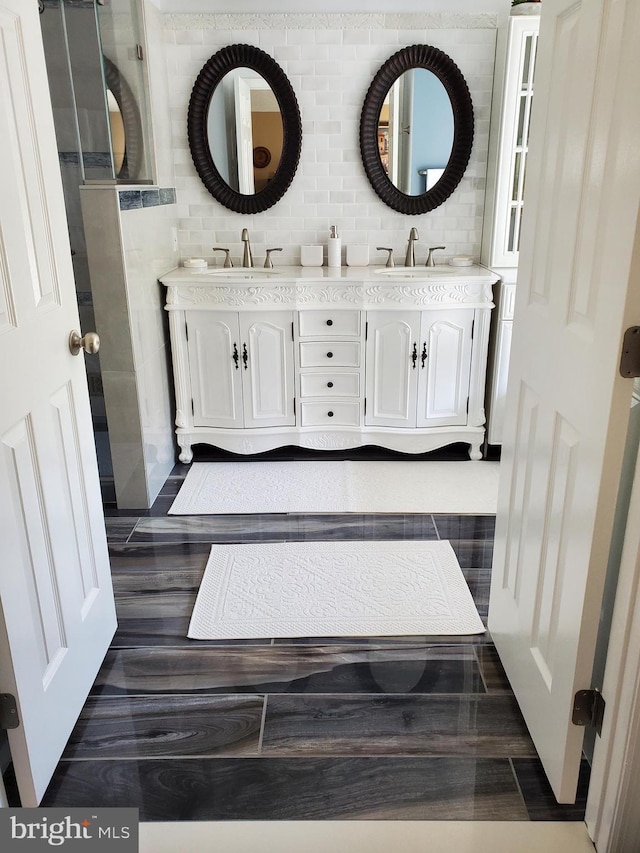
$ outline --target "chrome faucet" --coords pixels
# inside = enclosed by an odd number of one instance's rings
[[[415,255],[414,244],[419,238],[416,227],[412,227],[410,231],[405,259],[405,267],[415,267]]]
[[[241,239],[244,244],[242,267],[252,267],[254,266],[248,230],[244,228],[241,235]]]

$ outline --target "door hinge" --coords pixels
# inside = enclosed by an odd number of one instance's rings
[[[16,729],[20,724],[17,708],[16,698],[10,694],[0,694],[0,730]]]
[[[364,401],[364,416],[366,416],[366,414],[367,400],[365,396]]]
[[[368,338],[368,321],[366,321],[365,326],[365,342]]]
[[[572,722],[578,726],[587,726],[594,727],[598,735],[601,735],[605,708],[606,703],[599,690],[595,689],[577,691],[574,698],[572,717]]]
[[[185,321],[185,339],[188,343],[189,338],[188,325]]]
[[[191,400],[192,415],[195,416],[195,406],[193,398]]]
[[[640,326],[634,326],[627,329],[624,334],[619,371],[622,377],[627,378],[634,378],[640,376]]]
[[[293,412],[295,418],[296,412],[296,400],[294,396],[293,401]]]
[[[138,44],[136,44],[135,48],[136,52],[136,56],[138,60],[143,61],[144,59],[144,53],[142,45]]]
[[[292,341],[296,340],[295,339],[294,334],[294,323],[292,320],[291,327]]]

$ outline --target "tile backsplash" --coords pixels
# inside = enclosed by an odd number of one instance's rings
[[[384,253],[376,254],[376,245],[393,246],[396,257],[402,259],[410,227],[417,227],[420,238],[416,248],[417,263],[425,262],[428,245],[446,245],[442,257],[480,254],[497,20],[495,14],[423,14],[171,14],[163,17],[164,52],[167,60],[172,140],[179,224],[180,257],[204,257],[213,262],[212,246],[228,246],[236,264],[241,254],[240,230],[249,228],[256,261],[261,263],[267,247],[283,246],[277,264],[299,264],[301,244],[326,244],[330,225],[338,225],[344,249],[350,243],[368,243],[373,264],[384,262]],[[447,201],[434,211],[418,216],[405,216],[383,205],[369,184],[360,158],[359,125],[363,101],[374,74],[391,55],[405,46],[421,43],[433,45],[447,53],[460,68],[469,86],[475,112],[475,133],[471,160],[461,183]],[[303,132],[301,157],[294,180],[282,200],[261,214],[239,215],[221,206],[204,188],[192,164],[186,136],[186,113],[191,90],[202,65],[220,48],[236,43],[256,45],[273,57],[289,78],[299,103]]]

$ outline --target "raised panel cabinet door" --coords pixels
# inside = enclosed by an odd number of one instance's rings
[[[243,394],[244,426],[248,428],[295,425],[294,402],[294,367],[292,326],[294,313],[287,311],[268,313],[240,313],[240,334],[242,342],[242,364],[241,374]]]
[[[453,309],[449,310],[423,312],[420,332],[417,422],[418,427],[465,425],[467,420],[472,345],[473,309]]]
[[[237,428],[243,426],[242,403],[242,384],[240,374],[243,367],[241,356],[241,344],[237,312],[220,313],[203,311],[186,311],[186,322],[188,338],[187,346],[188,350],[194,427],[222,427]]]
[[[418,345],[420,330],[420,312],[372,311],[367,314],[368,325],[365,362],[366,408],[365,424],[409,428],[416,427],[416,408],[419,361]]]

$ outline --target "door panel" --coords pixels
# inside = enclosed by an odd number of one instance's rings
[[[640,292],[630,277],[640,205],[640,123],[637,107],[640,73],[637,57],[640,17],[636,0],[545,0],[542,12],[530,148],[499,493],[489,627],[558,801],[574,802],[584,730],[570,722],[575,691],[591,688],[591,674],[632,386],[617,373],[623,330],[640,320]]]
[[[416,401],[418,377],[418,363],[417,352],[420,330],[420,312],[372,312],[367,315],[368,328],[365,359],[367,411],[365,418],[366,425],[394,426],[404,428],[416,427]],[[416,359],[412,358],[415,347]]]
[[[23,806],[35,806],[40,801],[93,682],[115,630],[116,621],[83,357],[73,358],[68,347],[69,332],[79,324],[60,175],[36,3],[0,0],[0,147],[3,169],[0,205],[0,378],[3,404],[0,408],[0,539],[4,551],[0,563],[0,691],[17,695],[20,726],[7,733]]]
[[[470,309],[423,313],[420,337],[419,357],[420,369],[418,392],[418,427],[457,425],[466,425],[471,362],[473,313]]]
[[[242,364],[240,357],[241,343],[237,314],[233,313],[214,316],[208,312],[186,312],[191,389],[193,400],[193,416],[194,426],[217,427],[242,427],[242,391],[240,375]],[[234,350],[238,355],[237,361],[233,359]]]
[[[293,406],[294,383],[292,327],[293,317],[292,312],[274,312],[267,315],[240,314],[240,327],[243,344],[247,346],[248,356],[247,369],[242,371],[244,410],[244,423],[246,427],[293,425],[295,421]]]

